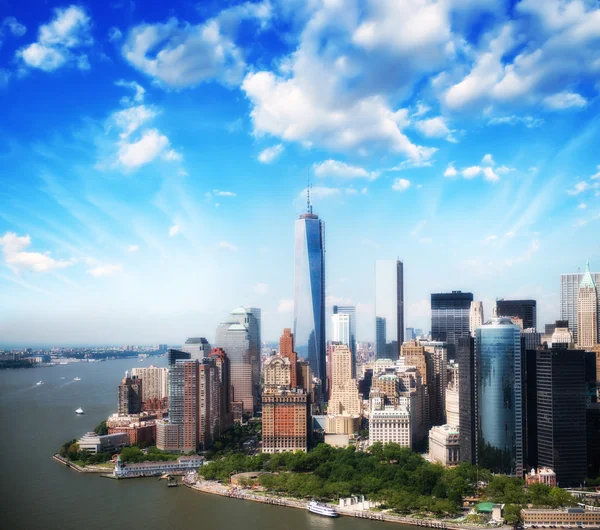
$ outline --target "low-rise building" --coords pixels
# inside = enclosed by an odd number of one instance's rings
[[[546,467],[535,469],[531,469],[530,473],[525,476],[526,484],[528,486],[538,483],[544,484],[553,487],[557,485],[556,473],[550,468]]]
[[[122,463],[119,456],[117,459],[117,463],[113,472],[114,476],[120,478],[147,477],[152,476],[160,476],[164,474],[177,475],[183,475],[191,471],[196,471],[204,462],[204,458],[196,455],[194,456],[183,456],[174,461],[147,462],[135,463]]]
[[[432,427],[429,432],[429,457],[432,462],[439,463],[445,466],[459,465],[460,461],[460,449],[459,432],[457,428],[446,423],[445,425]]]
[[[125,426],[113,427],[108,428],[108,434],[123,433],[129,435],[129,445],[137,445],[140,443],[145,443],[152,446],[156,440],[156,426],[155,421],[148,421],[150,422],[133,423]]]
[[[410,413],[407,406],[385,406],[381,409],[377,410],[371,410],[369,421],[369,446],[379,442],[385,444],[391,442],[396,443],[404,447],[411,447],[411,422]]]
[[[82,437],[77,442],[79,446],[80,450],[84,450],[94,454],[104,452],[112,453],[117,451],[124,447],[129,445],[129,436],[125,433],[118,433],[103,435],[99,435],[94,432],[88,432]]]
[[[576,507],[561,509],[525,509],[521,510],[521,517],[525,528],[537,527],[539,528],[543,527],[547,528],[554,527],[595,528],[600,527],[600,511],[585,510],[584,508]]]

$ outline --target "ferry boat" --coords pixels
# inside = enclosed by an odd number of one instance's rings
[[[41,380],[37,382],[36,385],[41,385],[45,383]]]
[[[76,377],[72,380],[77,381],[81,381],[81,378],[77,377]]]
[[[83,415],[84,413],[83,409],[81,407],[79,408],[74,412],[79,415]]]
[[[339,516],[338,512],[334,509],[323,504],[321,504],[315,501],[311,501],[307,506],[309,512],[328,517],[337,517]]]

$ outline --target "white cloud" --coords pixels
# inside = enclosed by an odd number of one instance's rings
[[[484,165],[490,166],[494,166],[495,164],[493,157],[491,154],[485,154],[483,158],[482,159],[481,163]]]
[[[158,129],[152,129],[145,132],[139,140],[133,143],[123,142],[119,148],[118,157],[119,162],[124,166],[128,168],[136,168],[152,161],[166,149],[169,145],[169,141],[167,137],[159,133]]]
[[[180,232],[180,226],[177,224],[173,224],[169,229],[169,236],[172,237],[173,237],[179,234]]]
[[[0,245],[2,248],[5,264],[18,274],[23,270],[30,270],[36,272],[46,272],[55,269],[68,267],[74,265],[74,260],[54,260],[48,253],[30,252],[24,250],[31,245],[31,239],[29,235],[23,236],[19,236],[13,232],[6,232],[0,239]]]
[[[138,105],[118,111],[112,114],[111,119],[123,132],[120,135],[121,138],[126,138],[147,122],[155,118],[157,114],[156,110],[150,107],[143,105]]]
[[[577,228],[582,227],[586,225],[588,221],[586,219],[580,218],[572,225]]]
[[[183,158],[181,154],[173,149],[171,149],[167,151],[164,151],[162,155],[162,159],[168,161],[181,161]]]
[[[373,179],[378,176],[378,172],[370,172],[359,166],[353,166],[343,162],[330,159],[313,165],[313,169],[316,176],[323,178],[328,177],[348,179],[361,178],[366,178]]]
[[[91,26],[91,20],[83,7],[72,5],[66,8],[55,8],[53,19],[39,28],[37,41],[17,51],[16,56],[22,60],[26,66],[43,70],[48,72],[53,71],[67,64],[73,64],[82,70],[90,69],[86,54],[78,55],[75,50],[92,44],[93,40],[90,34]]]
[[[339,195],[340,191],[338,188],[327,187],[323,186],[315,186],[310,188],[310,193],[312,198],[320,199],[324,199]],[[298,198],[304,200],[307,194],[307,188],[305,188],[299,193]]]
[[[411,185],[411,182],[406,179],[398,178],[396,179],[395,179],[392,185],[393,190],[402,192],[407,190]]]
[[[600,165],[599,165],[595,168],[599,171],[598,172],[591,176],[590,179],[591,180],[595,180],[600,179]]]
[[[415,122],[415,126],[425,137],[436,138],[446,137],[450,141],[454,140],[451,136],[451,131],[448,127],[443,117],[440,116]]]
[[[515,168],[508,167],[504,165],[495,168],[496,173],[501,174],[505,174],[510,172],[515,171]]]
[[[20,37],[24,35],[27,30],[26,26],[22,24],[13,16],[6,16],[0,25],[0,39],[3,35],[6,27],[12,35],[16,37]]]
[[[259,282],[254,285],[253,289],[256,294],[261,295],[261,296],[266,294],[269,290],[269,286],[265,283]]]
[[[482,241],[486,244],[490,243],[498,239],[498,236],[494,234],[488,236]]]
[[[581,209],[582,210],[587,208],[587,204],[585,203],[580,203],[577,207],[577,209]]]
[[[134,104],[143,102],[146,90],[138,83],[134,81],[128,81],[121,79],[115,82],[116,87],[117,86],[131,89],[133,92],[133,97],[125,97],[121,99],[122,104],[129,106],[133,106]]]
[[[500,177],[497,175],[492,167],[487,166],[483,168],[483,172],[484,176],[485,179],[491,182],[495,182],[500,180]]]
[[[545,97],[543,101],[546,107],[555,110],[563,110],[575,107],[576,108],[581,108],[587,105],[587,100],[578,94],[565,91]]]
[[[506,116],[500,116],[492,118],[488,122],[489,125],[499,125],[503,124],[510,125],[522,124],[529,128],[536,128],[542,126],[544,123],[544,119],[527,115],[525,116],[510,115]]]
[[[516,236],[516,233],[512,231],[509,231],[504,234],[504,237],[508,238],[512,238]]]
[[[229,191],[227,191],[217,190],[216,189],[212,191],[215,196],[230,197],[235,197],[237,196],[236,193]]]
[[[431,109],[431,107],[421,101],[417,101],[416,109],[412,112],[411,117],[416,118],[416,117],[420,117],[428,113]]]
[[[575,184],[571,189],[567,190],[568,195],[574,196],[586,191],[590,189],[590,185],[585,181],[580,181]]]
[[[224,250],[235,252],[237,251],[237,247],[234,245],[226,241],[222,241],[219,243],[219,247]]]
[[[462,170],[461,173],[466,179],[471,179],[481,174],[482,170],[483,169],[479,166],[471,166]]]
[[[112,275],[121,271],[123,267],[119,264],[104,264],[106,265],[101,265],[88,270],[89,274],[95,277],[103,277]]]
[[[457,176],[458,172],[454,166],[453,163],[449,163],[443,175],[445,177],[449,177],[451,178]]]
[[[139,245],[132,244],[127,247],[127,252],[132,253],[134,253],[138,251],[140,247],[139,246]]]
[[[292,299],[281,299],[278,304],[277,311],[279,313],[289,313],[293,312],[294,308],[294,300]]]
[[[262,163],[269,164],[273,162],[284,152],[284,147],[281,143],[276,145],[272,146],[265,149],[258,155],[257,159]]]
[[[195,25],[180,21],[176,18],[170,18],[166,23],[141,24],[131,29],[122,48],[123,55],[130,64],[168,86],[178,88],[193,86],[209,80],[215,79],[226,85],[232,86],[238,84],[243,77],[246,67],[243,51],[234,42],[239,23],[244,20],[253,20],[263,26],[267,23],[271,16],[270,2],[266,1],[258,4],[248,2],[222,11],[215,17]]]

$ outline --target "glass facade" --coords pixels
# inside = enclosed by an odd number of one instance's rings
[[[473,299],[472,293],[464,293],[460,291],[454,291],[451,293],[435,293],[431,294],[431,302],[432,320],[431,329],[433,341],[438,341],[447,342],[449,346],[448,351],[448,359],[454,360],[459,337],[470,336],[470,310]]]
[[[253,310],[240,307],[231,312],[229,319],[218,326],[215,340],[216,346],[223,349],[229,359],[230,365],[230,379],[234,401],[243,401],[244,412],[253,414],[259,392],[260,374],[259,328],[257,319],[254,315]]]
[[[526,329],[537,328],[537,307],[536,300],[505,300],[501,299],[496,301],[497,317],[520,317],[523,321],[523,328]]]
[[[476,330],[475,342],[477,386],[477,464],[494,472],[523,475],[523,432],[522,365],[520,337],[520,327],[513,324],[509,318],[493,318]]]
[[[378,359],[384,358],[397,359],[400,351],[400,347],[404,341],[404,302],[403,279],[403,263],[398,260],[377,260],[375,267],[375,277],[376,297],[375,301],[376,319],[376,355]]]
[[[326,343],[325,308],[324,225],[318,216],[309,212],[300,216],[295,223],[295,256],[294,279],[294,323],[293,330],[295,346],[299,355],[307,359],[315,376],[325,382],[326,376]]]
[[[348,344],[353,354],[354,363],[356,363],[356,310],[355,306],[343,306],[333,305],[333,314],[349,315],[350,319],[350,325],[349,334],[350,332],[349,344]]]
[[[578,341],[578,302],[579,288],[585,273],[572,273],[570,274],[561,274],[560,279],[560,316],[561,320],[568,320],[568,327],[573,335],[575,343]],[[596,285],[600,285],[600,272],[590,274]],[[600,297],[598,297],[597,322],[598,329],[600,329]]]

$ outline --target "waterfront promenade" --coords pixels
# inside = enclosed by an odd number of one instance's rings
[[[306,510],[306,502],[295,499],[277,496],[261,492],[257,492],[235,486],[226,486],[218,482],[190,479],[189,475],[184,478],[184,484],[192,489],[205,493],[218,495],[226,497]],[[458,524],[450,521],[413,518],[382,512],[375,512],[363,510],[356,510],[331,504],[327,504],[341,515],[355,518],[384,521],[385,522],[447,530],[471,530],[485,528],[494,528],[498,530],[512,530],[511,526],[502,526]]]

